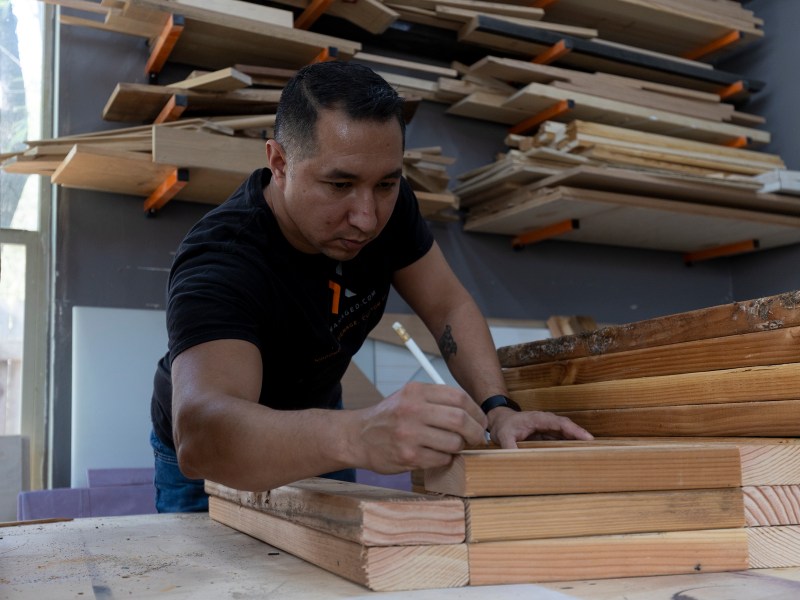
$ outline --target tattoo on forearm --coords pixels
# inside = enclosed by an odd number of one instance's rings
[[[446,325],[445,330],[438,342],[438,345],[443,358],[446,361],[453,355],[457,354],[457,345],[452,333],[451,325]]]

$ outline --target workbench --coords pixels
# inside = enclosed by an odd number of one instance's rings
[[[800,597],[800,568],[725,573],[571,582],[542,585],[487,586],[406,592],[375,593],[210,519],[207,513],[90,518],[62,522],[0,527],[0,599],[87,598],[219,598],[279,598],[286,600],[371,597],[415,600],[454,599],[619,600],[794,600]]]

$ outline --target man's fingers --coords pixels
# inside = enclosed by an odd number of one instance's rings
[[[460,447],[453,447],[452,443],[448,446],[440,448],[436,446],[428,446],[454,453],[462,450],[464,445],[482,445],[485,440],[485,426],[475,420],[471,414],[456,406],[430,406],[426,418],[426,424],[433,428],[430,433],[433,437],[428,441],[436,445],[435,432],[456,434],[460,441]]]
[[[424,384],[418,383],[408,385],[415,385],[423,387],[419,391],[425,399],[432,403],[450,406],[457,407],[467,412],[484,430],[488,424],[486,416],[480,408],[465,391],[452,387],[434,384]],[[415,389],[412,393],[418,393]]]

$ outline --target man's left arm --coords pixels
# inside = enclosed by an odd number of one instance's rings
[[[491,396],[508,394],[491,335],[485,320],[473,299],[449,267],[438,245],[434,243],[431,249],[421,259],[394,273],[393,286],[426,325],[435,338],[448,368],[460,385],[479,404]],[[489,428],[493,440],[505,448],[514,448],[518,442],[534,435],[562,438],[591,439],[591,435],[568,419],[549,413],[534,411],[516,412],[510,408],[500,406],[488,412]]]

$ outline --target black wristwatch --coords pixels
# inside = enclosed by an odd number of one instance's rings
[[[521,408],[516,402],[504,395],[495,395],[485,400],[481,405],[483,412],[487,414],[493,409],[502,406],[508,407],[515,411],[520,412]]]

